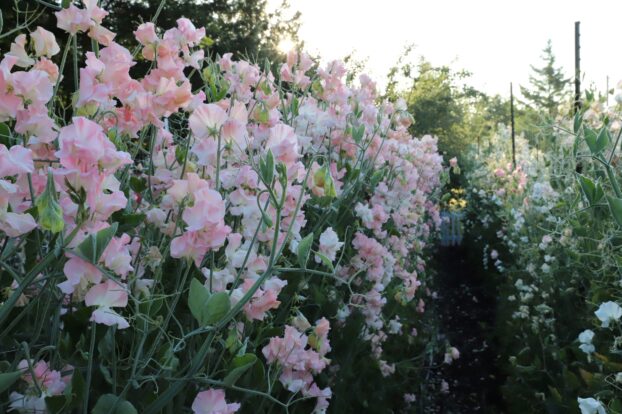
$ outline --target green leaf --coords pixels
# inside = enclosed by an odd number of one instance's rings
[[[86,393],[86,383],[84,378],[80,370],[74,370],[72,375],[70,391],[72,396],[76,398],[73,399],[73,403],[82,403],[84,397]]]
[[[205,321],[207,325],[215,324],[215,323],[220,321],[229,311],[231,306],[230,299],[229,295],[225,292],[218,292],[211,295],[208,300],[206,306],[204,313]]]
[[[209,292],[202,283],[197,280],[198,279],[193,278],[190,284],[188,300],[188,305],[193,316],[198,320],[201,325],[204,325],[202,317],[203,309],[209,298]]]
[[[11,132],[8,126],[4,123],[0,123],[0,144],[4,144],[7,148],[11,146],[10,145]]]
[[[22,371],[13,371],[15,372],[0,373],[0,393],[4,392],[6,390],[10,387],[21,377],[22,373]]]
[[[604,191],[599,183],[595,183],[589,178],[580,174],[578,174],[579,183],[584,194],[591,207],[592,206],[598,203],[604,196]]]
[[[582,114],[578,111],[577,111],[574,118],[573,126],[573,130],[576,135],[578,133],[581,126],[583,120],[582,118]]]
[[[148,185],[147,186],[147,181],[145,178],[141,178],[134,176],[132,176],[129,181],[129,185],[132,190],[137,193],[141,193],[145,190],[147,189]]]
[[[611,212],[616,222],[619,226],[622,226],[622,199],[610,196],[607,196],[607,198]]]
[[[314,237],[313,231],[306,236],[299,242],[297,252],[297,256],[298,262],[301,268],[305,269],[310,255],[312,244]]]
[[[225,292],[219,292],[210,294],[208,289],[197,280],[193,278],[190,285],[188,301],[188,305],[192,314],[201,326],[206,326],[211,325],[221,320],[229,310],[231,305],[229,295]]]
[[[112,214],[111,218],[114,222],[118,223],[118,228],[116,234],[119,236],[124,233],[128,233],[135,228],[144,222],[147,214],[141,213],[127,213],[122,210],[119,210]]]
[[[45,404],[47,409],[49,413],[56,414],[60,414],[64,412],[68,408],[69,402],[65,395],[57,395],[53,396],[49,396],[45,397]]]
[[[229,368],[229,372],[226,376],[223,381],[226,386],[230,386],[234,384],[238,379],[256,363],[257,359],[256,355],[249,353],[240,356],[236,356],[233,360]]]
[[[352,136],[353,140],[357,143],[360,143],[365,133],[365,125],[359,125],[358,127],[352,126]]]
[[[91,234],[78,246],[74,252],[80,257],[94,264],[97,264],[102,254],[117,231],[118,223],[114,223],[109,227],[101,230],[95,234]]]
[[[100,397],[92,411],[92,414],[137,414],[137,411],[131,403],[123,399],[112,394],[105,394]]]
[[[596,148],[597,135],[595,131],[591,128],[587,127],[584,127],[584,137],[587,144],[589,148],[592,153],[596,153]]]
[[[599,153],[606,149],[610,142],[610,140],[611,142],[609,129],[605,126],[603,126],[599,132],[596,142],[596,152]]]
[[[316,252],[316,255],[320,258],[322,262],[331,272],[332,273],[334,273],[335,270],[333,264],[330,259],[323,254],[319,252]]]

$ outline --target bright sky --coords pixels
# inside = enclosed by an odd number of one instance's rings
[[[487,93],[509,95],[509,83],[527,85],[531,64],[540,65],[539,55],[550,37],[558,65],[563,66],[568,76],[574,74],[574,21],[581,21],[581,65],[585,84],[592,82],[600,89],[605,90],[607,75],[612,88],[622,77],[622,53],[620,49],[622,8],[622,0],[514,0],[409,0],[290,0],[292,8],[302,13],[301,39],[305,42],[307,51],[320,55],[326,60],[344,57],[354,50],[356,58],[369,58],[365,71],[383,86],[389,68],[396,62],[406,44],[414,43],[414,57],[422,55],[436,65],[450,64],[453,69],[465,69],[472,72],[471,84]],[[281,0],[268,0],[272,6]]]

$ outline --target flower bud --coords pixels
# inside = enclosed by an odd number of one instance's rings
[[[35,203],[37,208],[40,227],[53,233],[58,233],[64,229],[63,211],[58,201],[53,177],[51,171],[48,171],[48,177],[46,189],[44,191],[37,199]]]

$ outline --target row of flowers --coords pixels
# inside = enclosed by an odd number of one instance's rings
[[[214,60],[206,58],[202,43],[206,31],[181,17],[174,28],[162,31],[152,23],[141,24],[134,33],[140,47],[133,52],[114,42],[115,35],[102,25],[108,13],[91,0],[56,11],[58,27],[68,33],[64,49],[52,33],[41,27],[18,36],[0,62],[0,272],[4,298],[0,314],[4,363],[0,392],[9,393],[10,409],[22,412],[62,412],[67,409],[156,413],[169,409],[204,413],[263,412],[274,406],[292,412],[325,412],[340,376],[340,355],[351,359],[351,348],[364,344],[368,350],[357,361],[373,366],[377,378],[393,376],[399,359],[411,359],[427,338],[416,338],[427,293],[417,288],[426,280],[425,247],[440,221],[435,199],[443,166],[434,137],[413,138],[407,131],[412,120],[403,103],[377,102],[375,82],[363,75],[357,87],[346,85],[344,64],[336,61],[321,69],[308,55],[290,52],[277,75],[229,54]],[[62,76],[80,56],[73,39],[85,32],[92,40],[92,50],[85,52],[74,93]],[[353,325],[355,332],[333,351],[330,337]],[[412,404],[418,380],[397,388]],[[386,342],[404,344],[396,356],[383,351]],[[148,71],[136,74],[136,61],[146,63]]]
[[[595,153],[590,136],[617,134],[615,119],[620,116],[613,107],[608,122],[588,110],[569,120],[558,120],[542,128],[542,140],[546,140],[548,151],[544,153],[534,148],[522,137],[517,138],[516,167],[511,162],[511,141],[507,130],[501,125],[488,154],[471,153],[473,167],[468,174],[468,205],[478,207],[470,210],[467,225],[475,243],[482,250],[482,266],[490,270],[498,285],[498,316],[497,335],[507,378],[502,390],[511,412],[566,412],[579,411],[583,414],[622,413],[622,368],[621,291],[618,248],[620,231],[611,214],[615,209],[608,205],[605,194],[612,189],[601,169],[600,157],[615,162],[619,156],[617,141],[601,139],[602,147]]]

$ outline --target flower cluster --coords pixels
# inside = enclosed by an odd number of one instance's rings
[[[379,372],[388,377],[396,368],[381,348],[389,335],[408,341],[415,322],[395,315],[384,305],[393,300],[404,306],[414,301],[422,312],[425,302],[416,294],[425,274],[425,245],[441,222],[435,199],[443,166],[434,137],[413,138],[407,130],[412,120],[403,103],[379,102],[374,81],[362,74],[358,86],[346,85],[344,64],[335,60],[322,68],[306,53],[289,52],[277,79],[270,71],[227,54],[214,60],[206,59],[202,44],[206,31],[181,17],[173,28],[162,31],[152,23],[142,23],[134,33],[143,59],[151,64],[141,73],[134,53],[114,41],[115,35],[103,26],[107,14],[95,0],[83,0],[83,7],[72,4],[56,13],[57,26],[73,37],[87,31],[94,49],[86,51],[70,106],[60,111],[64,58],[59,68],[51,59],[61,52],[54,35],[42,28],[18,36],[0,63],[0,119],[11,132],[0,148],[0,233],[4,238],[2,260],[11,255],[0,324],[22,311],[21,318],[45,330],[58,362],[96,366],[91,372],[106,389],[94,389],[84,404],[102,406],[123,381],[127,385],[118,404],[140,404],[140,412],[160,412],[192,380],[212,379],[231,369],[224,382],[236,381],[247,372],[234,365],[248,353],[280,369],[279,380],[288,392],[316,399],[315,412],[325,412],[332,393],[326,379],[316,379],[330,363],[329,324],[344,323],[348,315],[361,312],[366,320],[359,341],[370,341]],[[39,362],[23,397],[10,397],[15,408],[23,412],[32,406],[45,411],[44,396],[60,395],[68,379]],[[233,413],[242,403],[227,403],[222,389],[201,390],[191,406],[195,413]],[[286,322],[301,309],[314,308],[310,290],[320,292],[340,313],[333,322],[331,310],[317,309],[316,325]],[[140,382],[150,384],[135,395],[126,391]],[[229,331],[226,343],[217,338]],[[30,347],[44,346],[35,339]],[[46,314],[33,311],[45,306]],[[21,329],[10,323],[8,331]]]

